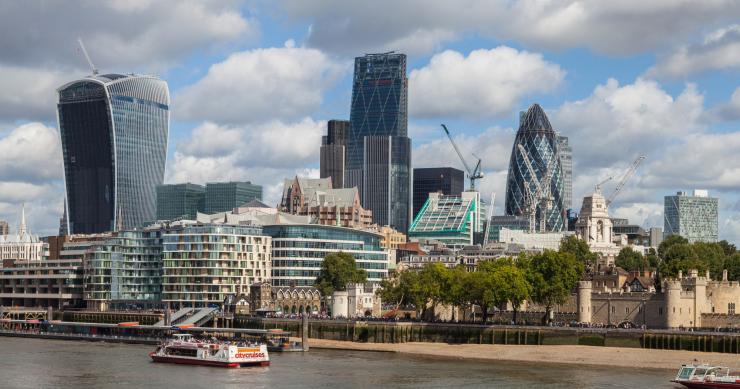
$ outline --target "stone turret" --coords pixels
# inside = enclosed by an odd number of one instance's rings
[[[592,319],[591,305],[592,285],[592,281],[579,281],[578,284],[578,321],[584,323],[591,323]]]
[[[677,328],[682,325],[679,314],[681,305],[681,280],[667,280],[664,287],[665,299],[666,321],[666,328]]]

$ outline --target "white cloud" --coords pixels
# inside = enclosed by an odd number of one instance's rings
[[[432,57],[429,64],[422,68],[412,70],[409,76],[409,107],[411,115],[419,117],[460,116],[468,115],[486,117],[508,114],[514,110],[522,97],[535,93],[549,92],[558,86],[566,74],[558,65],[544,60],[541,55],[517,50],[503,45],[490,50],[482,49],[473,51],[466,57],[457,51],[448,50]]]
[[[662,228],[663,224],[663,203],[653,202],[634,202],[622,206],[610,207],[610,216],[618,218],[627,218],[631,223],[647,227],[658,227]]]
[[[53,63],[77,66],[85,64],[85,60],[77,50],[77,38],[82,37],[94,63],[101,69],[110,71],[114,67],[155,70],[174,62],[198,48],[207,49],[242,38],[248,39],[257,35],[256,21],[241,15],[239,3],[231,0],[187,1],[164,0],[160,1],[125,1],[103,2],[94,1],[64,2],[52,2],[33,0],[20,3],[7,2],[0,5],[0,50],[3,54],[1,61],[15,65],[34,66]]]
[[[683,77],[703,71],[736,69],[740,68],[740,25],[735,24],[718,30],[708,35],[702,43],[693,45],[685,45],[659,60],[657,64],[646,73],[652,76]]]
[[[206,76],[174,97],[174,104],[182,119],[211,120],[223,123],[254,123],[272,119],[293,120],[311,113],[321,105],[324,90],[329,88],[344,71],[346,67],[335,62],[319,50],[302,48],[285,47],[277,48],[258,49],[232,54],[224,61],[211,66]]]
[[[737,87],[731,96],[730,100],[726,104],[721,104],[710,111],[707,118],[712,121],[729,121],[740,120],[740,87]]]
[[[56,89],[64,83],[72,79],[71,74],[53,70],[30,68],[0,64],[0,118],[11,118],[15,120],[55,120],[56,96]]]
[[[717,28],[740,18],[740,4],[729,0],[682,1],[662,0],[647,2],[636,0],[609,2],[594,0],[557,0],[549,1],[527,0],[513,2],[505,0],[441,0],[433,2],[418,0],[403,1],[379,0],[371,2],[359,2],[315,0],[283,0],[280,5],[294,19],[311,23],[308,40],[308,45],[347,55],[370,51],[399,50],[413,54],[428,52],[442,43],[469,34],[480,34],[502,40],[514,40],[537,48],[554,49],[586,47],[602,53],[617,54],[634,54],[657,48],[671,47],[708,28]]]
[[[640,154],[647,154],[648,158],[656,158],[662,147],[690,134],[704,131],[703,125],[700,120],[703,113],[703,97],[691,83],[675,98],[663,89],[654,81],[638,79],[632,84],[620,86],[616,80],[610,79],[603,85],[597,86],[591,95],[584,99],[565,103],[552,113],[551,122],[555,129],[570,137],[570,143],[573,148],[575,169],[611,167],[617,165],[630,162]]]
[[[202,183],[214,181],[247,180],[263,186],[265,201],[272,205],[279,200],[283,179],[296,175],[307,176],[318,176],[317,162],[321,137],[327,122],[305,118],[300,121],[292,123],[284,123],[277,121],[252,126],[238,127],[219,126],[213,123],[204,123],[192,130],[190,137],[179,143],[173,157],[168,164],[166,182],[187,182]]]
[[[51,180],[58,180],[62,178],[62,156],[59,132],[54,128],[48,127],[40,123],[28,123],[15,128],[0,139],[0,181],[18,181],[36,183]]]

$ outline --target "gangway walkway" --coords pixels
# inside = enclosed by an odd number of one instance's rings
[[[201,308],[191,316],[187,318],[182,322],[177,325],[190,325],[199,326],[209,321],[212,315],[215,315],[217,308]]]
[[[195,310],[192,308],[183,308],[171,315],[170,320],[170,324],[173,325],[178,324],[178,321],[182,319],[185,316],[192,313]],[[156,326],[164,326],[165,324],[165,320],[163,319],[153,324]]]

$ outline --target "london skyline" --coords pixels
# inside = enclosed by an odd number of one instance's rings
[[[740,183],[737,122],[740,117],[740,27],[730,24],[740,16],[740,6],[717,2],[683,5],[635,5],[633,12],[618,13],[621,25],[603,24],[605,11],[592,3],[557,3],[537,8],[527,1],[509,8],[513,21],[501,21],[499,11],[483,2],[467,4],[481,12],[467,12],[465,17],[447,11],[457,3],[439,2],[419,15],[412,2],[393,5],[399,16],[386,21],[384,29],[377,28],[364,5],[337,3],[328,7],[287,1],[272,6],[231,2],[195,3],[80,3],[80,7],[11,3],[2,6],[0,46],[5,54],[0,61],[0,162],[4,167],[0,187],[0,217],[16,228],[21,203],[26,202],[30,227],[35,233],[50,234],[57,230],[64,197],[61,145],[55,115],[55,89],[91,72],[77,47],[76,37],[82,37],[100,73],[155,73],[168,82],[172,92],[172,118],[165,183],[242,180],[264,185],[266,203],[276,205],[283,179],[298,175],[318,176],[319,150],[327,119],[350,119],[352,59],[365,53],[395,50],[409,55],[409,137],[413,138],[412,167],[462,166],[438,125],[447,122],[464,152],[481,155],[486,178],[479,182],[484,199],[494,190],[498,195],[495,214],[502,214],[508,164],[520,111],[539,101],[557,132],[569,137],[573,152],[573,208],[578,212],[581,201],[601,179],[622,173],[639,153],[648,158],[609,210],[614,217],[626,217],[636,224],[662,227],[663,197],[681,190],[707,189],[720,200],[720,238],[740,242]],[[18,23],[31,20],[36,27],[17,28]],[[337,15],[352,23],[335,23]],[[531,27],[536,20],[550,27]],[[98,22],[85,20],[94,12]]]

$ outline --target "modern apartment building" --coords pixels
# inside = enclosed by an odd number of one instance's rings
[[[264,233],[272,237],[272,285],[277,287],[288,286],[308,287],[313,286],[316,278],[320,273],[321,265],[325,256],[331,253],[343,252],[351,254],[357,262],[357,267],[366,270],[368,282],[378,282],[387,276],[388,270],[388,252],[381,247],[382,235],[372,232],[340,227],[311,224],[278,224],[264,226]]]
[[[227,295],[249,294],[249,285],[269,280],[271,273],[271,238],[263,234],[261,226],[183,224],[163,232],[162,237],[163,244],[162,253],[163,268],[162,279],[162,301],[176,307],[208,307],[222,304]]]
[[[718,227],[718,205],[719,199],[710,197],[708,191],[704,190],[694,190],[692,195],[682,191],[672,196],[665,196],[664,201],[664,235],[666,236],[675,234],[684,237],[690,242],[704,241],[705,242],[715,242],[719,240]]]
[[[58,88],[58,118],[63,154],[67,207],[67,232],[72,234],[100,232],[137,227],[156,218],[156,187],[163,183],[170,114],[169,109],[170,100],[167,82],[152,76],[113,74],[99,75],[95,74],[66,84]]]

